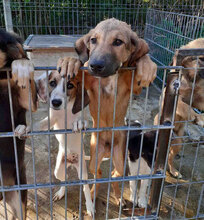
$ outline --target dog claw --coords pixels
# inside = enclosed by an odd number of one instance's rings
[[[61,187],[54,195],[53,197],[53,201],[56,201],[60,200],[64,197],[65,193],[65,187]]]

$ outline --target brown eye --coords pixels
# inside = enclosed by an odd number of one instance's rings
[[[57,84],[55,80],[54,80],[49,83],[51,87],[54,87],[52,88],[56,87]]]
[[[95,38],[91,38],[91,42],[92,44],[96,44],[97,39]]]
[[[68,90],[73,88],[74,86],[72,83],[68,82],[67,84],[67,88]]]
[[[123,41],[119,39],[115,39],[113,43],[113,46],[119,46],[123,44],[124,42]]]

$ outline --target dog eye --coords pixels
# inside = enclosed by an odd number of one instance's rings
[[[199,60],[203,62],[204,62],[204,57],[200,57]]]
[[[92,44],[96,44],[97,39],[95,38],[91,38],[91,42]]]
[[[123,44],[123,41],[119,39],[115,39],[113,43],[113,46],[119,46]]]
[[[67,89],[71,89],[75,86],[73,84],[68,82],[67,85]]]
[[[55,80],[54,80],[49,83],[51,87],[56,87],[57,84]]]

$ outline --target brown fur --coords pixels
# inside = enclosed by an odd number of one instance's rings
[[[202,126],[204,125],[204,119],[203,115],[197,114],[192,108],[197,108],[204,111],[204,79],[200,75],[204,74],[204,70],[199,70],[203,72],[198,71],[196,77],[196,81],[193,95],[192,106],[190,106],[190,99],[192,91],[193,79],[196,72],[192,69],[190,70],[184,69],[186,70],[182,70],[182,74],[181,85],[179,92],[179,96],[177,106],[175,118],[175,122],[180,121],[192,120],[193,122]],[[177,146],[171,146],[168,160],[168,164],[170,171],[170,173],[174,176],[182,177],[180,173],[175,169],[173,165],[173,161],[175,157],[180,151],[182,147],[182,138],[175,138],[171,143]],[[192,41],[186,45],[181,47],[181,49],[200,48],[204,48],[204,37],[196,40]],[[191,67],[196,67],[196,59],[193,59],[193,57],[186,57],[181,61],[181,65],[186,68]],[[175,123],[175,127],[174,132],[178,137],[184,135],[184,123]],[[198,65],[200,67],[204,67],[204,62],[201,60],[204,56],[199,56]],[[178,53],[175,53],[173,60],[173,66],[176,66]],[[155,118],[155,123],[158,124],[158,114]],[[189,113],[190,110],[190,115]]]
[[[25,76],[20,73],[11,73],[8,80],[7,79],[7,75],[5,71],[1,72],[0,70],[0,113],[1,117],[0,124],[0,132],[12,132],[12,126],[10,106],[9,99],[8,81],[9,79],[10,83],[14,123],[15,128],[20,125],[25,127],[26,123],[26,110],[29,110],[29,89],[28,85],[30,81],[31,91],[31,111],[36,111],[37,107],[37,97],[36,88],[33,75],[33,72],[29,72],[30,76]],[[26,57],[26,54],[24,53],[22,45],[20,43],[20,39],[15,35],[10,34],[0,29],[0,67],[10,67],[18,58],[17,64],[26,65],[27,65],[29,61],[25,59],[20,59]],[[10,186],[17,185],[17,178],[15,158],[14,145],[14,141],[13,137],[5,137],[0,139],[0,144],[1,148],[0,153],[0,159],[3,178],[2,178],[4,186]],[[24,162],[25,140],[20,139],[16,137],[16,146],[18,162],[19,172],[19,176],[20,184],[26,184],[26,170]],[[9,192],[5,192],[5,200],[10,206],[13,212],[13,216],[12,219],[21,219],[20,210],[19,191],[11,191]],[[22,219],[25,220],[26,218],[27,194],[27,190],[21,190],[22,215],[23,213]],[[19,86],[19,81],[24,81],[26,85]],[[0,199],[4,198],[0,192]],[[33,65],[29,63],[31,66]]]
[[[120,64],[120,66],[126,66],[131,65],[137,67],[134,77],[134,85],[133,92],[136,94],[140,94],[143,86],[149,86],[156,76],[156,65],[151,60],[147,54],[148,50],[148,46],[145,41],[141,39],[131,30],[130,26],[123,22],[113,19],[108,19],[98,24],[95,29],[91,30],[89,33],[78,40],[75,45],[81,61],[88,67],[90,59],[100,57],[112,57],[112,66]],[[101,78],[100,115],[99,127],[113,127],[114,93],[116,85],[118,89],[117,94],[116,104],[115,127],[123,125],[130,97],[132,71],[119,69],[118,84],[115,84],[115,79],[116,75],[110,76],[105,78]],[[95,174],[96,156],[98,156],[97,174],[97,178],[101,178],[102,174],[100,167],[103,157],[110,157],[112,132],[110,131],[99,132],[98,155],[96,153],[97,133],[93,132],[91,138],[91,152],[90,169],[91,173]],[[126,131],[115,131],[114,134],[113,157],[113,163],[115,168],[112,173],[112,177],[117,177],[123,175]],[[85,88],[87,89],[90,101],[89,105],[90,111],[93,121],[93,127],[97,128],[99,78],[98,79],[94,77],[85,70]],[[75,65],[72,58],[65,58],[58,61],[58,67],[60,67],[62,75],[68,74],[72,76],[72,72],[77,73],[79,64],[78,60],[75,59]],[[120,192],[118,183],[113,183],[116,200],[119,204],[120,198]],[[114,47],[113,42],[117,39],[124,41],[120,46]],[[97,38],[97,44],[92,45],[89,41],[93,38]],[[111,68],[109,63],[106,63],[107,71]],[[96,194],[97,196],[99,184],[96,187]],[[91,191],[93,198],[94,192],[94,186]],[[82,76],[81,71],[77,75]],[[110,75],[105,72],[104,72],[104,75]]]

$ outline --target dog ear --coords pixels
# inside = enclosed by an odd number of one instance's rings
[[[47,94],[48,86],[47,84],[46,73],[43,73],[42,75],[35,80],[36,85],[37,89],[37,93],[40,100],[40,101],[45,102],[47,102],[47,97],[48,99]],[[48,71],[48,82],[52,74],[52,71]]]
[[[145,40],[142,39],[137,37],[136,33],[134,33],[133,35],[132,33],[131,40],[132,48],[133,48],[131,56],[129,60],[128,65],[129,66],[133,65],[135,61],[136,61],[149,52],[149,47]]]
[[[8,44],[7,49],[8,47],[7,53],[8,57],[13,60],[24,58],[27,58],[26,54],[21,44],[19,43],[15,43],[17,44]]]
[[[80,60],[83,64],[87,61],[88,61],[89,57],[90,43],[90,38],[92,33],[92,29],[90,32],[79,39],[75,42],[75,49],[78,55]]]
[[[87,92],[85,88],[84,91],[84,105],[82,109],[82,87],[81,83],[78,83],[77,86],[76,96],[74,104],[72,109],[72,113],[75,114],[82,110],[84,108],[89,104],[89,97]]]

